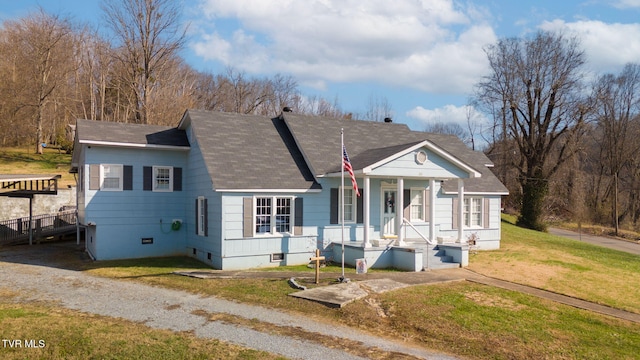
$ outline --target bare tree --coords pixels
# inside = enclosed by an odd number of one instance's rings
[[[640,109],[640,64],[627,64],[620,75],[607,74],[600,77],[594,87],[594,97],[596,101],[598,132],[600,136],[598,143],[601,149],[601,156],[600,160],[608,175],[613,177],[611,196],[612,212],[612,224],[617,235],[619,231],[619,220],[620,214],[619,207],[620,175],[624,168],[629,165],[640,149],[640,144],[637,140],[640,134],[634,131],[634,124]]]
[[[29,109],[29,115],[32,119],[32,125],[35,131],[36,153],[42,154],[43,149],[42,145],[45,139],[44,130],[44,123],[47,118],[45,110],[49,104],[56,105],[52,100],[56,90],[66,85],[67,76],[73,72],[73,61],[67,61],[73,57],[74,44],[73,29],[69,20],[48,14],[41,10],[17,21],[4,21],[4,42],[3,47],[9,51],[5,54],[10,54],[11,68],[11,82],[9,86],[15,98],[13,114],[17,114],[19,111]]]
[[[582,76],[581,69],[585,61],[583,53],[576,38],[567,38],[563,35],[546,32],[539,32],[532,37],[503,39],[485,49],[490,65],[490,73],[477,86],[476,98],[481,102],[493,103],[495,108],[506,108],[505,127],[509,137],[517,144],[518,152],[513,165],[519,170],[519,182],[522,188],[522,208],[517,223],[522,226],[534,229],[546,229],[542,219],[543,203],[548,191],[550,177],[579,149],[576,145],[582,135],[589,108],[582,92]]]
[[[433,122],[425,126],[425,130],[426,132],[442,134],[454,135],[465,143],[468,137],[467,131],[459,124],[454,122]]]
[[[134,107],[136,121],[142,123],[149,123],[149,109],[150,99],[162,74],[161,70],[180,50],[185,43],[186,29],[180,22],[181,11],[179,2],[171,0],[104,0],[102,7],[107,25],[112,30],[119,42],[117,46],[122,49],[114,54],[127,72],[123,74],[125,83],[130,85],[135,98],[131,100]]]
[[[363,117],[363,120],[375,121],[382,122],[386,118],[393,118],[393,110],[391,105],[386,97],[377,95],[371,94],[368,99],[367,105],[367,109]]]
[[[277,115],[282,112],[284,107],[290,107],[293,105],[295,97],[299,95],[299,92],[297,88],[297,81],[292,76],[288,75],[277,74],[271,79],[267,80],[267,99],[263,106],[263,109],[260,113],[264,115]]]

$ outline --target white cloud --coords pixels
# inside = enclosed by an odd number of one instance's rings
[[[624,64],[631,62],[638,62],[640,58],[640,23],[625,24],[619,23],[606,23],[594,20],[571,22],[565,22],[561,20],[556,20],[549,22],[545,22],[541,24],[540,28],[544,30],[555,31],[561,31],[565,33],[574,34],[581,40],[581,44],[585,52],[586,57],[591,70],[597,73],[610,72],[617,72],[622,68]]]
[[[616,0],[612,5],[617,8],[623,9],[632,8],[636,8],[640,7],[640,0]]]
[[[485,117],[474,109],[474,107],[467,105],[462,106],[448,105],[444,105],[446,106],[434,109],[427,109],[421,106],[418,106],[406,113],[407,116],[420,122],[425,127],[428,125],[439,123],[455,123],[460,125],[464,128],[467,129],[468,118],[477,124],[485,124],[489,121]]]
[[[476,6],[462,7],[452,0],[404,0],[400,1],[374,0],[363,1],[359,0],[201,0],[201,12],[213,25],[232,18],[237,29],[225,32],[216,24],[214,35],[205,33],[192,43],[192,47],[201,58],[218,61],[242,70],[260,73],[291,73],[303,83],[370,81],[444,93],[468,93],[480,74],[486,69],[486,58],[482,47],[497,40],[493,29],[485,23],[486,12]]]

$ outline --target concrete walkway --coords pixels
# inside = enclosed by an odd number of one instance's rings
[[[468,274],[465,280],[486,285],[524,293],[541,298],[571,306],[582,309],[622,319],[638,323],[640,323],[640,314],[630,312],[606,306],[576,298],[536,288],[506,281],[489,277],[466,270]]]
[[[524,293],[541,298],[586,310],[630,321],[640,324],[640,314],[633,313],[533,287],[493,278],[464,269],[459,268],[443,270],[419,272],[399,272],[356,274],[349,274],[350,283],[318,287],[292,294],[294,296],[322,303],[332,307],[342,307],[353,301],[363,298],[372,293],[379,293],[413,285],[424,285],[450,282],[467,281]],[[311,273],[248,271],[228,271],[213,270],[209,271],[197,271],[198,277],[209,278],[272,278],[283,279],[312,277]],[[321,279],[337,279],[340,274],[322,273]]]

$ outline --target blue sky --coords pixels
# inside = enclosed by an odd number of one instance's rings
[[[618,72],[627,62],[640,62],[640,0],[581,0],[529,1],[499,0],[471,1],[428,0],[177,0],[183,4],[185,21],[190,23],[188,45],[183,54],[187,62],[196,69],[218,73],[230,66],[249,75],[271,76],[277,73],[294,76],[304,94],[320,96],[330,100],[337,98],[342,109],[348,112],[365,113],[370,97],[384,98],[392,105],[394,121],[408,124],[414,130],[424,130],[426,123],[437,121],[466,123],[465,106],[475,84],[488,70],[483,48],[500,38],[526,35],[541,29],[562,31],[579,37],[588,59],[587,67],[593,75],[608,72]],[[96,26],[100,24],[100,0],[0,0],[0,20],[21,17],[42,6],[45,10]]]

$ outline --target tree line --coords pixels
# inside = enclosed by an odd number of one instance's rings
[[[179,54],[185,43],[186,26],[180,22],[179,2],[168,0],[110,0],[102,3],[103,20],[102,27],[111,30],[112,38],[108,40],[89,27],[41,9],[22,18],[4,21],[0,30],[0,126],[0,146],[35,144],[35,152],[42,153],[42,143],[66,144],[67,126],[79,118],[107,121],[149,124],[174,125],[186,108],[275,116],[280,113],[284,106],[289,106],[299,113],[338,117],[355,116],[342,110],[337,98],[331,101],[318,96],[306,96],[299,91],[297,82],[292,76],[279,74],[268,77],[251,77],[230,67],[220,74],[198,71],[189,66]],[[384,117],[390,115],[371,112],[363,115],[368,116]]]

